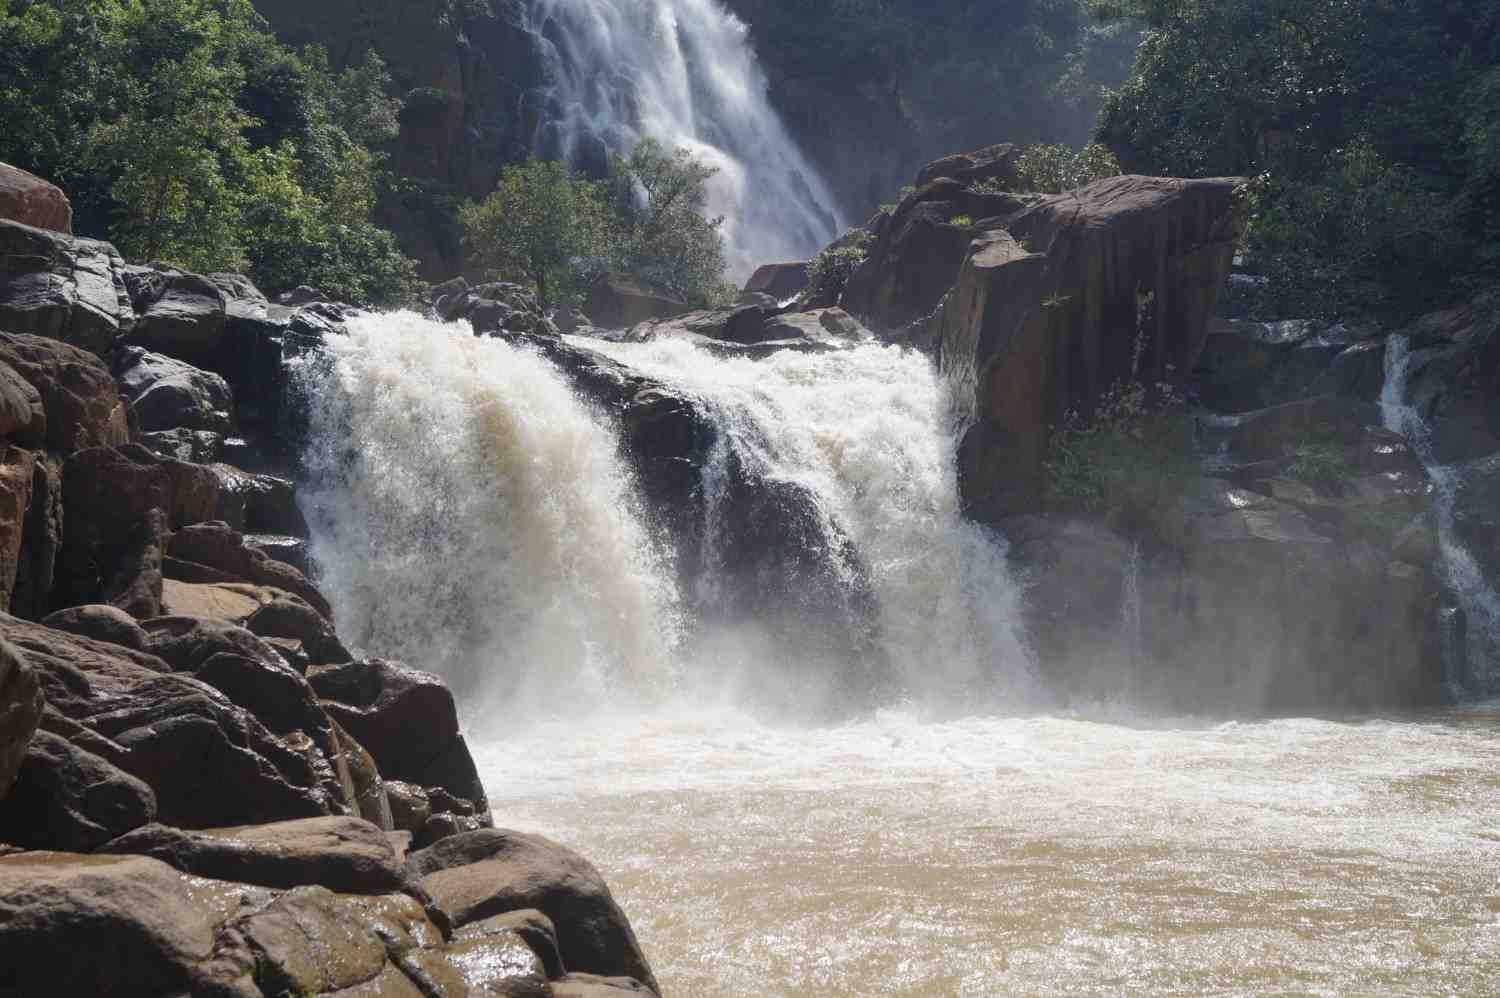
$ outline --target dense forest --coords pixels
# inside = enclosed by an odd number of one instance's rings
[[[1001,141],[1106,146],[1127,171],[1184,176],[1239,175],[1254,178],[1255,216],[1247,264],[1269,280],[1246,306],[1263,314],[1404,313],[1475,293],[1500,267],[1500,3],[1445,0],[1232,0],[1015,0],[983,4],[946,0],[732,0],[760,53],[776,103],[851,207],[867,210],[893,199],[916,165],[938,155]],[[396,83],[413,75],[366,45],[285,44],[248,0],[0,0],[0,156],[63,185],[74,201],[79,232],[114,239],[126,254],[201,269],[245,269],[269,290],[310,282],[355,302],[396,302],[412,294],[416,269],[394,202],[459,233],[459,207],[505,184],[497,161],[479,191],[401,172],[394,156],[404,125],[441,94]],[[696,214],[699,247],[647,251],[623,200],[599,195],[614,205],[615,265],[672,273],[661,261],[687,251],[712,268],[715,220]],[[475,18],[499,18],[495,4],[443,12],[472,31]],[[697,275],[687,295],[703,300],[718,287],[713,276]]]

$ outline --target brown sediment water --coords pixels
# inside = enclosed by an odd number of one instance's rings
[[[734,714],[667,716],[534,730],[519,741],[489,745],[481,755],[498,823],[548,834],[581,850],[601,868],[628,913],[669,996],[1059,995],[1479,995],[1500,993],[1500,707],[1389,719],[1107,723],[1059,718],[924,721],[895,712],[840,727],[803,730],[766,727]]]

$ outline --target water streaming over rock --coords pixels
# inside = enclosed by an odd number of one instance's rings
[[[834,354],[782,352],[765,361],[718,357],[687,342],[667,340],[643,344],[593,344],[611,356],[700,399],[710,408],[721,435],[704,475],[709,522],[704,532],[705,583],[699,596],[711,602],[728,567],[720,554],[727,525],[712,497],[730,451],[756,475],[797,485],[816,499],[817,514],[827,522],[821,537],[849,539],[855,564],[837,544],[822,555],[849,584],[867,584],[875,600],[876,648],[890,664],[897,694],[934,709],[1016,708],[1035,701],[1034,675],[1019,634],[1019,590],[1010,577],[1004,538],[961,517],[957,486],[955,429],[941,382],[927,358],[911,351],[873,344]]]
[[[1463,543],[1455,524],[1455,502],[1463,482],[1461,468],[1441,463],[1435,455],[1431,431],[1418,410],[1407,401],[1411,356],[1409,340],[1404,334],[1393,334],[1386,340],[1385,379],[1379,400],[1386,429],[1406,435],[1437,488],[1435,504],[1439,541],[1448,583],[1462,608],[1467,624],[1467,647],[1462,655],[1450,654],[1445,665],[1445,680],[1456,695],[1484,696],[1492,692],[1493,679],[1484,664],[1500,656],[1500,595],[1487,579],[1478,561]],[[1457,622],[1450,619],[1444,621],[1445,641]]]
[[[409,313],[358,318],[301,372],[313,401],[308,461],[312,484],[304,504],[312,514],[315,558],[347,639],[369,652],[442,673],[458,687],[472,713],[502,701],[513,714],[523,703],[564,695],[573,703],[658,690],[667,684],[676,627],[676,596],[663,554],[635,515],[636,500],[607,425],[580,402],[552,364],[526,349],[472,335],[465,324],[444,326]]]
[[[748,40],[746,27],[714,0],[530,0],[527,18],[546,65],[550,101],[538,145],[542,156],[565,158],[589,169],[600,169],[609,151],[627,151],[643,138],[657,139],[668,152],[683,147],[720,172],[710,181],[710,210],[724,218],[731,277],[743,281],[756,265],[773,261],[807,259],[838,235],[839,222],[830,190],[800,151],[767,99],[765,80]]]

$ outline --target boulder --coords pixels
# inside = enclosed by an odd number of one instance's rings
[[[179,429],[218,432],[227,432],[232,424],[233,397],[227,382],[220,376],[194,367],[184,362],[131,345],[116,351],[112,358],[111,367],[122,392],[131,404],[141,431],[152,432]]]
[[[308,541],[300,537],[271,534],[246,535],[244,541],[247,548],[260,552],[270,558],[290,566],[305,575],[310,573],[311,563]]]
[[[140,433],[138,442],[157,455],[162,457],[190,463],[212,465],[220,460],[224,449],[224,438],[220,433],[204,430],[192,430],[179,428],[162,431]]]
[[[346,798],[351,802],[356,815],[386,832],[400,830],[393,817],[393,811],[384,781],[372,756],[342,727],[332,722],[336,745],[335,764],[341,775],[347,774]]]
[[[167,531],[211,519],[218,503],[219,483],[211,468],[159,457],[140,445],[130,443],[119,448],[91,448],[69,456],[62,470],[63,515],[68,526],[59,556],[53,596],[54,605],[68,606],[110,601],[142,617],[159,614],[161,557]]]
[[[30,498],[17,564],[15,585],[10,594],[10,612],[32,619],[42,616],[50,609],[50,599],[55,581],[57,558],[61,549],[62,531],[62,499],[61,460],[37,451],[34,464]]]
[[[786,263],[767,264],[758,268],[744,286],[743,292],[765,294],[779,303],[795,297],[807,287],[809,282],[806,262],[792,262]]]
[[[6,440],[29,447],[44,447],[46,440],[46,415],[40,394],[36,387],[7,363],[0,361],[0,440]]]
[[[432,814],[424,823],[420,831],[414,836],[413,845],[417,848],[426,848],[448,838],[465,833],[479,830],[484,827],[479,819],[469,815],[463,815],[450,812],[438,812]]]
[[[553,991],[548,985],[548,974],[542,961],[529,944],[527,939],[516,933],[503,931],[468,940],[455,941],[444,954],[444,959],[459,972],[471,996],[492,996],[496,998],[553,998]]]
[[[217,927],[238,903],[243,891],[227,885],[196,881],[151,858],[123,856],[78,856],[52,852],[31,852],[0,858],[0,963],[7,967],[5,987],[12,995],[87,995],[102,998],[135,998],[142,995],[213,995],[222,998],[264,998],[250,978],[256,957],[242,944],[216,934]]]
[[[420,833],[428,820],[432,815],[432,807],[424,788],[403,781],[387,780],[384,784],[395,829],[410,832],[414,834]]]
[[[647,288],[629,278],[619,275],[608,275],[596,281],[583,305],[584,310],[599,329],[628,329],[648,320],[667,318],[685,313],[689,310],[687,304],[664,294]]]
[[[209,277],[173,270],[155,271],[158,277],[147,294],[140,297],[133,296],[139,316],[128,341],[149,351],[195,364],[212,366],[219,357],[225,334],[228,297],[223,289]]]
[[[657,983],[630,926],[597,870],[579,855],[542,837],[488,828],[452,837],[408,857],[407,867],[458,929],[517,909],[536,909],[554,922],[562,965],[573,972],[632,977],[657,991]]]
[[[141,652],[148,652],[148,636],[134,618],[119,608],[103,604],[96,604],[70,608],[52,613],[40,621],[44,626]]]
[[[72,209],[69,200],[61,189],[37,176],[8,164],[0,163],[0,219],[13,221],[37,228],[68,234],[72,233]]]
[[[546,915],[535,909],[521,909],[508,912],[472,923],[458,930],[454,937],[455,943],[468,942],[513,934],[521,938],[540,960],[547,979],[555,980],[563,977],[566,972],[559,950],[555,925]]]
[[[1197,363],[1212,313],[1244,227],[1243,183],[1235,179],[1187,180],[1125,176],[1103,180],[1067,194],[1039,199],[1003,217],[981,221],[938,322],[941,367],[966,430],[959,453],[961,494],[968,514],[986,522],[1039,509],[1050,432],[1071,410],[1087,413],[1110,387],[1134,381],[1147,385],[1183,380]]]
[[[35,452],[14,447],[0,442],[0,611],[9,609],[11,593],[15,588],[21,563],[21,555],[32,497],[36,464]]]
[[[627,977],[607,977],[589,974],[574,973],[553,983],[552,992],[555,998],[623,998],[627,995],[654,995],[655,991],[637,980]]]
[[[147,784],[157,797],[158,821],[183,828],[226,827],[254,822],[319,816],[331,813],[338,798],[327,789],[333,770],[303,733],[276,737],[252,714],[207,683],[188,675],[171,674],[171,666],[154,656],[0,615],[0,636],[20,649],[37,673],[48,706],[41,727],[61,735]],[[274,701],[276,694],[263,689],[259,694]],[[295,701],[277,708],[296,711]]]
[[[332,620],[332,609],[327,600],[301,572],[289,564],[273,559],[257,548],[248,546],[243,535],[221,522],[209,522],[192,525],[176,532],[168,548],[168,554],[179,561],[218,570],[231,578],[280,589],[293,594],[305,601],[327,619]]]
[[[91,852],[112,839],[154,820],[158,811],[154,794],[144,782],[121,771],[114,765],[56,735],[42,730],[35,735],[10,794],[0,801],[0,841],[32,849],[59,849],[75,852]]]
[[[156,824],[141,827],[102,846],[101,853],[151,856],[194,876],[282,889],[314,884],[345,894],[379,894],[403,890],[406,878],[399,859],[386,834],[375,825],[355,817],[333,816],[222,829],[183,830]]]
[[[0,362],[9,366],[38,392],[45,415],[46,447],[67,455],[82,448],[123,445],[130,440],[128,409],[107,367],[93,354],[45,336],[0,332]],[[0,328],[5,328],[4,305],[0,305]],[[31,425],[33,434],[42,425],[33,418]],[[0,288],[0,302],[6,300]]]
[[[973,152],[948,156],[929,163],[916,175],[915,186],[920,188],[939,180],[947,179],[969,185],[986,184],[1006,191],[1019,190],[1024,186],[1019,167],[1024,148],[1010,144],[996,144]]]
[[[460,730],[453,695],[438,677],[393,663],[371,660],[309,670],[308,680],[323,702],[324,709],[370,753],[383,777],[429,787],[440,787],[472,803],[479,814],[488,815],[488,807],[480,779]],[[411,732],[421,732],[421,738],[411,738]]]
[[[42,716],[45,704],[38,676],[18,649],[0,639],[0,802],[4,801],[22,766],[32,739]]]
[[[112,245],[94,240],[77,238],[7,220],[0,220],[0,330],[53,339],[99,355],[105,353],[117,338],[132,328],[136,316],[124,280],[125,263]]]

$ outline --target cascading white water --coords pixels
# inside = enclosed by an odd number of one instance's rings
[[[1437,488],[1435,505],[1440,543],[1447,579],[1468,619],[1467,675],[1449,678],[1467,694],[1482,696],[1488,694],[1491,679],[1484,666],[1500,649],[1500,596],[1486,578],[1478,562],[1464,544],[1455,524],[1455,504],[1462,481],[1460,469],[1441,463],[1435,455],[1430,427],[1407,399],[1411,354],[1408,337],[1396,333],[1386,339],[1385,376],[1380,399],[1384,428],[1406,436]]]
[[[346,639],[367,651],[441,672],[456,684],[473,712],[502,697],[512,709],[564,692],[570,701],[659,692],[667,683],[675,632],[675,595],[671,573],[635,514],[636,504],[608,425],[580,403],[553,365],[527,349],[473,336],[466,325],[442,325],[409,313],[359,317],[303,364],[312,405],[308,460],[311,485],[303,500],[313,524],[313,552]]]
[[[1019,594],[1008,569],[1004,539],[961,517],[958,497],[954,429],[939,377],[925,356],[893,347],[868,345],[830,355],[784,351],[765,361],[719,357],[683,341],[663,340],[640,345],[580,341],[702,400],[712,410],[724,446],[730,447],[761,476],[798,483],[815,497],[820,514],[852,540],[877,603],[878,643],[890,661],[903,692],[918,704],[938,710],[1012,708],[1030,702],[1036,691],[1030,659],[1021,642]],[[709,518],[716,516],[713,500],[714,461],[710,459],[707,489]],[[707,581],[712,588],[715,569],[710,523]]]
[[[543,152],[578,161],[587,142],[600,142],[614,151],[627,151],[643,138],[655,138],[668,152],[684,147],[719,172],[709,183],[711,213],[723,216],[730,276],[742,282],[759,263],[807,259],[837,236],[840,227],[831,192],[796,145],[767,99],[766,83],[747,38],[746,27],[713,0],[529,0],[529,26],[542,52],[554,105],[541,140]]]

